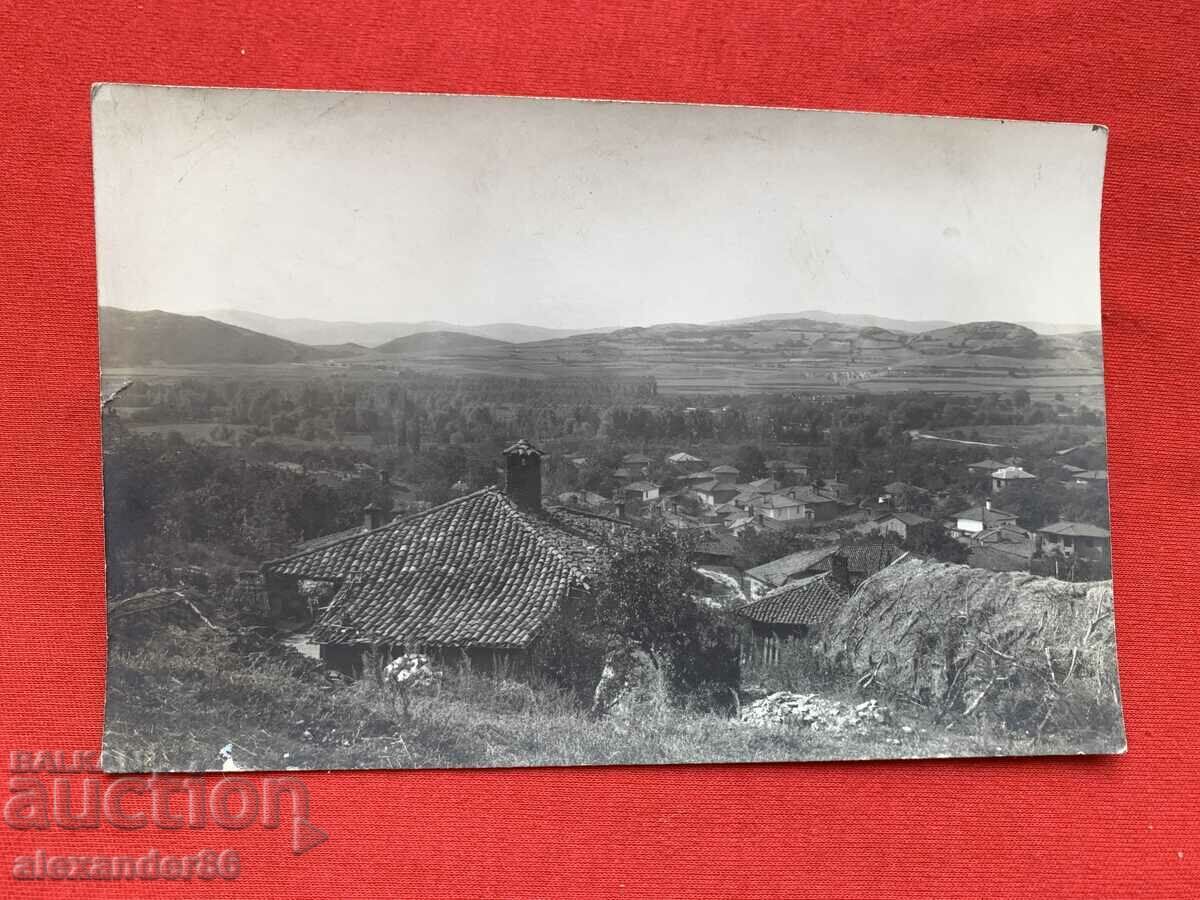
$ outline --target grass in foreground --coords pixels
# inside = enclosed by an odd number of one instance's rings
[[[284,650],[234,651],[228,636],[205,630],[186,632],[172,627],[156,635],[152,645],[113,645],[110,658],[105,740],[106,767],[123,771],[196,771],[220,769],[219,748],[232,741],[236,763],[246,769],[432,768],[742,762],[1080,753],[1079,744],[1044,738],[1038,741],[1015,739],[981,728],[963,734],[893,706],[893,723],[835,734],[785,726],[754,728],[722,715],[678,709],[658,700],[642,703],[620,715],[593,721],[561,691],[462,672],[449,672],[436,689],[413,700],[408,718],[398,712],[388,691],[368,679],[350,684],[332,682],[318,663]],[[845,688],[844,699],[860,699]]]

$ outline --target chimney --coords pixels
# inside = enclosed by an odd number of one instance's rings
[[[384,517],[384,511],[376,502],[371,502],[363,508],[364,518],[363,529],[372,530],[381,527],[385,524]]]
[[[850,591],[850,576],[848,564],[848,558],[839,552],[832,555],[830,559],[831,563],[831,577],[834,582],[845,590]]]
[[[503,451],[505,463],[505,493],[521,509],[532,512],[541,512],[542,506],[541,457],[545,454],[524,439],[521,439]]]

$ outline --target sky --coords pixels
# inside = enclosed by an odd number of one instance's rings
[[[100,303],[191,314],[228,308],[287,318],[402,322],[435,319],[463,325],[507,322],[577,329],[720,320],[814,309],[916,320],[1004,320],[1099,325],[1099,214],[1107,131],[1093,126],[736,107],[455,96],[107,86],[92,97]]]

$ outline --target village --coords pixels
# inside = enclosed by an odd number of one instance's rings
[[[209,641],[222,634],[241,647],[252,633],[254,654],[304,673],[305,690],[377,691],[404,705],[398,735],[412,707],[446,713],[445,684],[466,678],[504,690],[549,691],[568,707],[570,721],[625,721],[646,703],[705,711],[709,727],[778,730],[792,753],[797,734],[822,735],[826,755],[902,755],[951,734],[929,724],[968,716],[973,752],[1035,752],[1078,726],[1062,697],[1017,674],[1034,657],[1044,679],[1095,678],[1094,706],[1114,701],[1115,673],[1107,663],[1112,620],[1081,624],[1111,597],[1105,447],[1090,429],[1039,427],[1022,441],[1004,445],[910,430],[845,474],[831,465],[836,456],[782,441],[600,442],[514,440],[496,453],[492,467],[432,445],[410,450],[415,464],[395,473],[384,457],[346,457],[333,467],[320,456],[215,447],[131,433],[109,399],[105,434],[118,446],[175,447],[157,460],[201,456],[242,460],[216,483],[238,482],[273,505],[303,484],[340,498],[350,526],[323,530],[297,541],[260,543],[259,558],[223,583],[215,562],[178,568],[179,549],[168,551],[156,584],[110,600],[110,627],[120,660],[126,634],[179,641],[178,628]],[[915,602],[909,623],[871,627],[863,604],[889,610],[940,583],[936,600]],[[302,762],[328,740],[308,724],[288,759]],[[959,632],[997,627],[1006,622],[985,665],[978,640]],[[1067,617],[1059,645],[1028,623],[1051,615]],[[438,470],[442,487],[413,483],[446,453],[459,462]],[[719,759],[726,750],[698,747],[690,730],[688,758]],[[190,749],[183,768],[212,765],[211,750]],[[1006,707],[1002,686],[1037,695]],[[112,749],[132,761],[137,750],[113,739]],[[132,588],[137,570],[112,567]],[[239,650],[218,666],[224,672],[242,656]],[[339,738],[338,752],[365,751]],[[877,648],[864,659],[854,658],[862,645]],[[953,625],[966,608],[971,626]],[[1054,608],[1028,606],[1039,595]],[[907,478],[883,479],[901,467]]]

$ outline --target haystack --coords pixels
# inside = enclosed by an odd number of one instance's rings
[[[833,667],[855,673],[861,684],[912,698],[943,714],[987,714],[1009,729],[1029,733],[1069,730],[1108,734],[1114,744],[1123,745],[1118,692],[1112,582],[1072,583],[1015,572],[992,572],[964,566],[909,559],[883,570],[864,582],[826,627],[815,649]]]

